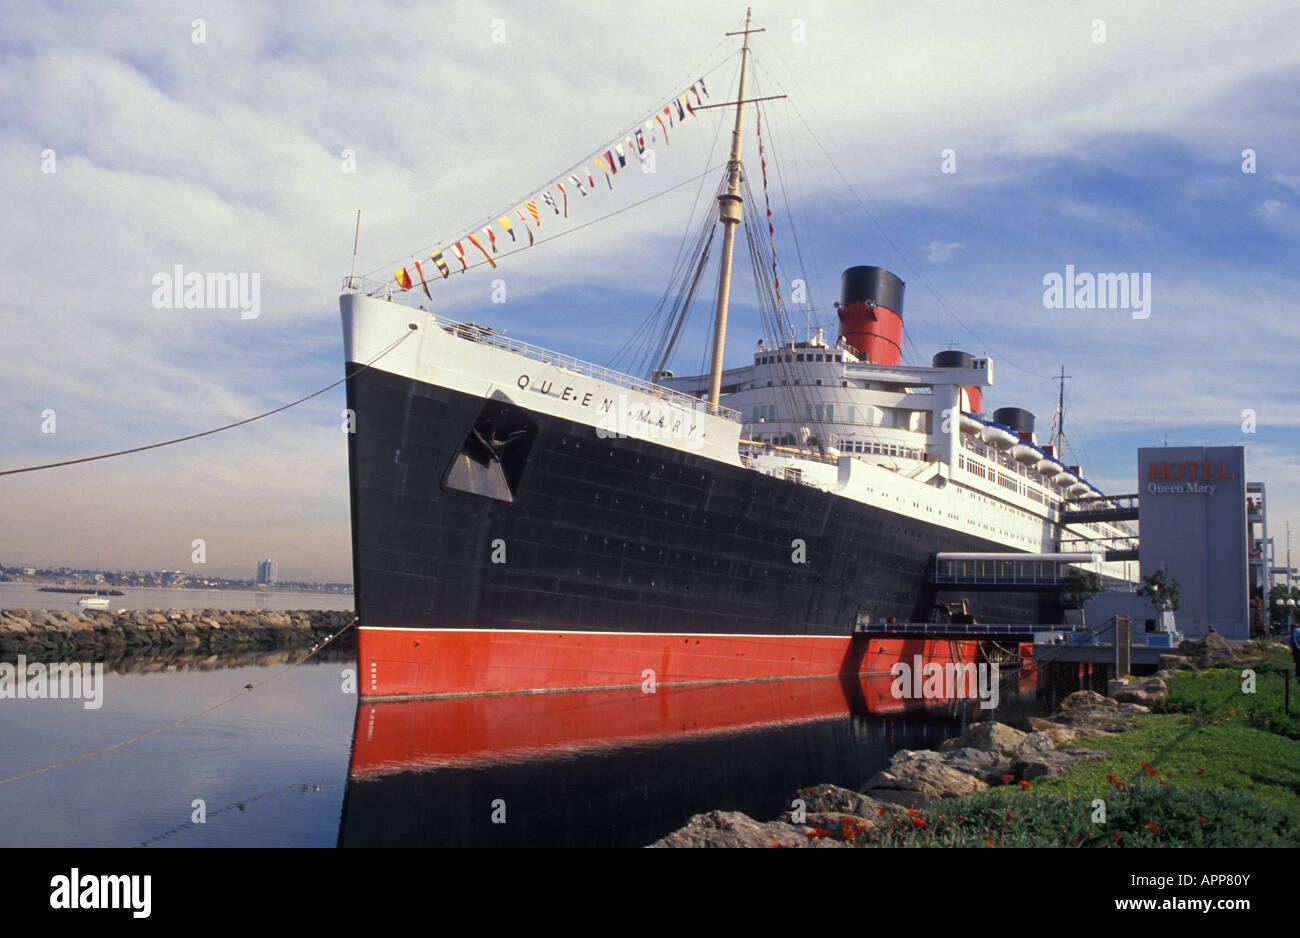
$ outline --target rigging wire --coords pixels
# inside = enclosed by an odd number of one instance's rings
[[[1040,374],[1022,366],[999,350],[998,346],[966,324],[943,298],[925,276],[919,263],[895,241],[876,214],[849,181],[828,149],[813,129],[807,118],[791,98],[791,107],[846,189],[853,197],[886,241],[909,267],[934,298],[937,304],[978,341],[982,347],[998,351],[998,359],[1030,376],[1044,380],[1055,380],[1052,376]],[[772,80],[784,93],[784,88],[778,79]]]

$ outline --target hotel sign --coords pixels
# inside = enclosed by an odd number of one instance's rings
[[[1215,483],[1236,481],[1236,474],[1225,468],[1225,462],[1221,460],[1195,460],[1174,462],[1148,461],[1144,489],[1149,494],[1172,494],[1213,495],[1219,486]]]

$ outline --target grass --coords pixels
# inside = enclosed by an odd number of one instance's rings
[[[1133,847],[1300,847],[1300,813],[1276,807],[1246,793],[1217,788],[1187,789],[1149,781],[1119,788],[1112,786],[1080,796],[1010,785],[960,799],[937,802],[911,816],[856,836],[856,841],[864,846],[925,847],[1065,847],[1088,848]],[[1104,821],[1099,815],[1104,801]]]
[[[1293,701],[1290,717],[1283,710],[1281,665],[1291,667],[1290,655],[1273,654],[1265,665],[1256,668],[1255,693],[1244,693],[1241,669],[1178,673],[1167,681],[1171,692],[1154,713],[1135,717],[1128,731],[1111,736],[1083,737],[1062,748],[1091,748],[1108,752],[1106,759],[1082,761],[1065,774],[997,788],[959,799],[946,800],[856,836],[856,842],[871,846],[1068,847],[1161,846],[1236,847],[1300,846],[1300,700]],[[1104,802],[1105,821],[1097,815],[1098,802]]]
[[[1266,663],[1254,669],[1253,692],[1248,692],[1249,685],[1239,669],[1222,669],[1199,672],[1182,672],[1168,681],[1169,694],[1153,708],[1166,713],[1185,713],[1207,724],[1243,724],[1294,740],[1300,740],[1300,681],[1291,678],[1290,715],[1284,709],[1284,682],[1293,665],[1288,654],[1282,662],[1272,655]]]

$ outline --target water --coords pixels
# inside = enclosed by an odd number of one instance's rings
[[[329,610],[352,610],[354,597],[350,594],[276,591],[168,589],[147,589],[126,587],[122,596],[109,596],[109,609],[196,609],[259,610],[276,611],[318,609]],[[38,584],[16,583],[0,583],[0,609],[35,608],[79,610],[78,599],[93,592],[88,589],[85,593],[40,592]]]
[[[901,748],[929,748],[990,712],[953,704],[903,708],[870,679],[791,681],[689,688],[505,696],[361,705],[344,687],[343,670],[355,664],[344,652],[332,660],[305,664],[214,712],[123,748],[0,786],[0,846],[230,846],[435,845],[643,846],[683,825],[692,814],[715,809],[740,810],[767,821],[787,809],[794,790],[823,781],[858,788]],[[289,653],[137,666],[168,669],[106,674],[102,708],[88,711],[79,700],[0,700],[1,779],[72,758],[193,714],[282,670]],[[1005,721],[1050,707],[1029,684],[1010,684],[995,717]],[[206,804],[206,823],[193,823],[196,798]]]

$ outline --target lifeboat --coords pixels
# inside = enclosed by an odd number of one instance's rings
[[[985,425],[977,418],[966,412],[961,413],[960,427],[962,431],[975,434],[979,434]]]
[[[1011,454],[1014,459],[1028,466],[1035,466],[1045,457],[1041,450],[1032,444],[1023,441],[1018,443],[1011,448]]]
[[[1088,483],[1080,478],[1069,486],[1068,493],[1073,496],[1078,497],[1085,495],[1092,491],[1092,486]]]
[[[981,439],[996,448],[1004,450],[1010,448],[1019,442],[1019,437],[1007,428],[997,424],[991,423],[985,425],[981,433]]]

